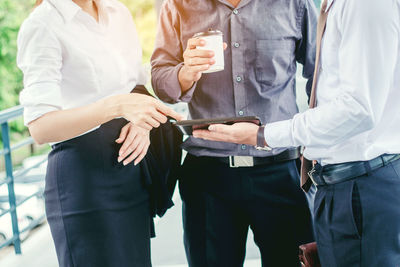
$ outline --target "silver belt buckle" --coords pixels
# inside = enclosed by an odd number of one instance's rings
[[[312,167],[311,171],[308,172],[308,175],[310,179],[315,186],[317,186],[317,184],[314,179],[313,176],[313,174],[317,171],[313,168]]]
[[[248,167],[253,167],[254,165],[254,158],[250,156],[229,156],[229,163],[231,168]]]

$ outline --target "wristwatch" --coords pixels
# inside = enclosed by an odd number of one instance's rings
[[[261,125],[258,130],[257,135],[257,145],[255,147],[257,150],[270,151],[272,150],[272,148],[268,146],[265,140],[265,125]]]

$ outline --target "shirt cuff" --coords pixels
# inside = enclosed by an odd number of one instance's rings
[[[62,101],[61,97],[60,88],[57,83],[49,82],[42,82],[33,84],[28,87],[24,88],[20,94],[20,102],[24,109],[24,124],[27,125],[34,120],[35,120],[47,113],[50,112],[62,109]]]
[[[173,67],[170,67],[169,70],[164,71],[162,75],[166,77],[164,78],[160,77],[156,79],[163,79],[159,86],[155,86],[153,82],[153,86],[156,91],[157,95],[160,99],[169,103],[186,102],[190,102],[193,96],[194,91],[196,87],[197,83],[194,84],[189,90],[182,94],[181,86],[179,82],[179,77],[178,79],[180,69],[183,67],[184,63],[181,63]],[[153,78],[154,80],[154,75]]]
[[[40,106],[24,107],[24,125],[27,126],[33,121],[34,121],[37,119],[50,112],[57,111],[61,109],[59,108],[54,106],[44,105],[38,105]]]
[[[189,103],[191,100],[193,96],[193,94],[197,84],[197,82],[194,83],[191,88],[189,88],[186,92],[182,93],[182,89],[180,84],[179,81],[179,72],[182,67],[183,67],[184,63],[180,63],[180,64],[176,66],[176,72],[175,74],[177,86],[180,90],[180,95],[177,100],[179,102],[184,102]]]
[[[197,82],[194,82],[193,86],[188,90],[184,93],[181,93],[181,95],[178,100],[181,102],[184,102],[189,103],[191,100],[193,96],[194,91],[197,85]]]
[[[264,135],[267,143],[269,147],[273,148],[286,147],[295,147],[292,136],[292,120],[284,120],[286,121],[281,121],[268,124],[266,124],[264,132]]]

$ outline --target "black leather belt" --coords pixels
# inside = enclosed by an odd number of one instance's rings
[[[216,160],[223,163],[228,165],[233,168],[244,167],[251,167],[259,165],[263,165],[292,160],[299,158],[301,154],[299,149],[290,149],[292,150],[287,150],[277,155],[270,156],[266,157],[262,157],[240,156],[218,157],[206,157],[210,159]]]
[[[362,176],[374,170],[381,168],[389,163],[400,159],[400,154],[386,154],[368,161],[363,161],[322,166],[318,164],[309,172],[309,175],[314,184],[318,186],[335,184],[351,180],[357,177]]]

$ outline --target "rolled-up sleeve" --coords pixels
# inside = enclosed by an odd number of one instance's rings
[[[155,49],[151,59],[152,71],[152,85],[155,92],[160,99],[168,103],[185,102],[190,102],[196,85],[195,85],[186,92],[182,93],[178,77],[179,72],[183,65],[183,55],[184,49],[180,39],[178,16],[172,7],[170,1],[165,1],[161,11],[158,31],[155,45]]]
[[[20,102],[24,107],[24,123],[26,125],[49,112],[62,109],[62,102],[60,85],[61,79],[62,55],[62,49],[60,44],[55,35],[48,29],[44,23],[28,19],[21,27],[18,37],[18,47],[17,64],[24,74],[24,88],[20,94]]]

